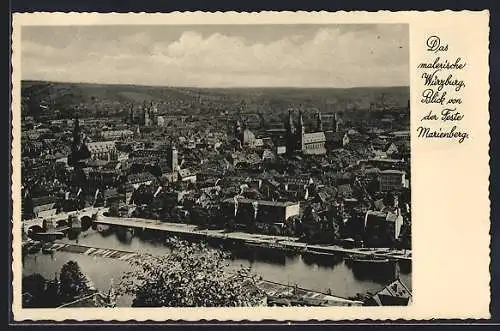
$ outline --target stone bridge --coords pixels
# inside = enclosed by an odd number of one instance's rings
[[[54,215],[50,217],[43,218],[41,217],[28,220],[24,220],[22,223],[23,231],[27,234],[39,232],[44,232],[44,221],[45,223],[46,229],[62,229],[67,228],[71,226],[70,221],[70,216],[76,215],[81,225],[91,225],[95,219],[98,212],[104,212],[108,210],[108,208],[101,207],[93,208],[95,207],[90,207],[78,211],[74,211],[61,213]]]

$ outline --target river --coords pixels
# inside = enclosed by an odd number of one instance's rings
[[[411,290],[411,266],[409,262],[402,262],[397,265],[391,264],[355,266],[345,262],[340,256],[335,256],[289,253],[277,250],[251,247],[232,247],[230,250],[232,254],[231,266],[236,267],[241,265],[250,266],[254,272],[267,280],[287,284],[297,284],[303,288],[325,292],[330,288],[334,296],[349,297],[360,293],[375,292],[381,289],[395,278],[398,273],[400,278]],[[64,263],[73,260],[79,264],[83,272],[87,274],[98,289],[104,292],[108,290],[112,281],[116,285],[124,272],[128,270],[128,262],[114,259],[58,251],[52,255],[45,255],[41,253],[26,255],[23,262],[23,274],[27,275],[35,273],[39,273],[48,278],[53,278],[59,271]],[[169,249],[163,245],[163,239],[137,234],[133,236],[119,231],[113,231],[107,234],[90,229],[79,234],[77,238],[62,238],[59,242],[73,243],[107,249],[113,249],[158,254],[168,254]],[[120,306],[131,306],[131,297],[121,297],[116,304]]]

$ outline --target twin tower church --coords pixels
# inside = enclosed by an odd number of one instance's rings
[[[325,147],[326,139],[325,131],[323,129],[322,117],[320,112],[317,113],[316,126],[314,130],[307,132],[303,117],[302,111],[299,111],[299,118],[298,123],[295,123],[293,116],[293,111],[289,109],[288,119],[285,124],[285,129],[279,137],[271,137],[275,146],[277,145],[278,149],[285,146],[287,155],[288,154],[300,153],[308,155],[323,155],[327,152]],[[257,141],[262,140],[263,139],[257,139],[250,130],[243,129],[239,121],[235,125],[235,133],[239,140],[245,145],[255,146]]]
[[[315,131],[306,133],[306,130],[303,118],[302,111],[299,111],[299,117],[298,126],[294,125],[293,115],[291,110],[289,110],[288,120],[286,126],[286,149],[290,152],[302,152],[303,154],[314,155],[321,155],[326,154],[326,149],[325,145],[326,141],[326,136],[324,131],[320,112],[317,113],[317,122]]]

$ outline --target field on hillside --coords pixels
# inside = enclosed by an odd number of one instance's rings
[[[235,89],[167,87],[127,85],[114,85],[71,83],[60,83],[33,81],[23,81],[21,85],[22,111],[24,116],[32,115],[36,116],[41,112],[57,111],[60,117],[87,116],[111,116],[127,112],[131,107],[140,108],[153,101],[161,113],[193,115],[231,115],[244,113],[275,114],[284,114],[289,107],[303,107],[306,113],[310,111],[334,112],[350,109],[367,109],[371,107],[389,109],[406,108],[409,97],[409,87],[355,88],[344,89],[332,88],[233,88]]]

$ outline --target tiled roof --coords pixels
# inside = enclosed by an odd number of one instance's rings
[[[390,170],[385,170],[380,172],[380,174],[393,174],[402,175],[406,173],[404,171],[396,170],[392,170],[388,169]]]
[[[337,190],[339,194],[348,194],[352,193],[352,189],[350,184],[343,184],[345,185],[340,185],[337,189]]]
[[[144,173],[132,174],[127,177],[127,182],[130,183],[139,183],[149,181],[151,181],[155,179],[155,177],[151,174],[147,172],[142,172]]]
[[[245,204],[251,204],[255,202],[256,202],[260,205],[266,206],[270,206],[285,207],[299,204],[298,202],[282,201],[277,201],[259,200],[243,198],[237,198],[238,203]],[[229,198],[224,200],[224,202],[229,203],[234,203],[234,198]]]
[[[412,300],[412,294],[410,290],[404,285],[400,279],[397,279],[390,284],[385,287],[374,295],[371,299],[375,303],[380,306],[409,304]]]
[[[54,196],[42,196],[44,197],[34,198],[32,199],[33,205],[36,206],[40,206],[42,205],[54,203],[58,201],[58,198]]]
[[[305,185],[309,185],[311,182],[311,177],[298,175],[299,176],[289,177],[283,177],[280,181],[284,184],[290,184]]]
[[[107,152],[115,149],[115,142],[113,141],[100,141],[98,142],[94,142],[86,143],[87,149],[88,147],[89,152],[94,153]]]
[[[182,177],[187,177],[195,175],[188,169],[182,169],[178,171],[179,175]]]
[[[326,141],[326,137],[324,132],[315,132],[311,133],[308,133],[304,134],[303,139],[304,143],[319,143],[324,142]]]

